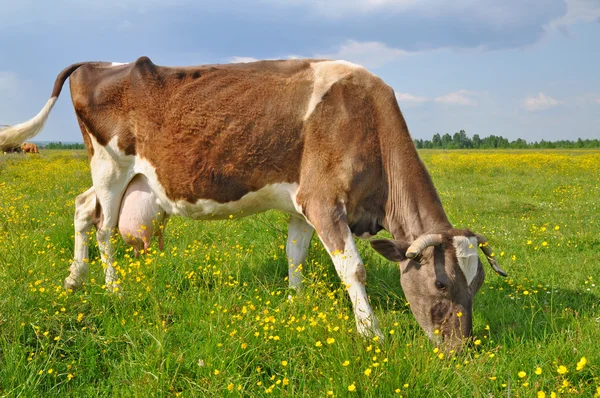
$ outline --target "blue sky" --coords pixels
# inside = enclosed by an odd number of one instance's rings
[[[161,65],[186,65],[294,57],[322,57],[347,60],[364,65],[394,88],[413,138],[429,138],[436,133],[451,133],[463,129],[470,135],[501,135],[510,139],[523,138],[529,141],[600,137],[600,0],[286,0],[233,1],[183,0],[0,0],[0,124],[13,124],[32,117],[46,103],[58,71],[72,63],[87,60],[130,62],[144,54]],[[35,139],[42,141],[82,141],[66,89],[53,112],[44,131]]]

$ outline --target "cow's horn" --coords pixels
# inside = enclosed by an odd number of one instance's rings
[[[442,244],[443,238],[441,234],[427,234],[421,236],[414,241],[407,250],[406,257],[412,259],[418,256],[421,252],[421,251],[430,246],[436,246]]]
[[[486,257],[489,263],[496,273],[506,278],[507,274],[500,266],[494,257],[493,249],[488,245],[488,240],[482,235],[477,234],[476,236],[481,249]]]

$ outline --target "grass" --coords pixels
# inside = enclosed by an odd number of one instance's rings
[[[52,394],[76,396],[338,396],[382,397],[395,395],[411,397],[500,396],[593,396],[600,393],[600,150],[422,151],[421,155],[430,171],[453,225],[486,234],[509,278],[501,279],[486,266],[487,277],[474,305],[474,332],[479,344],[458,354],[440,353],[429,343],[408,309],[400,287],[398,268],[373,252],[364,241],[358,243],[369,273],[367,288],[386,341],[365,341],[356,334],[351,308],[326,252],[314,237],[305,273],[306,291],[288,302],[287,265],[284,248],[287,216],[273,211],[240,221],[202,222],[173,217],[167,228],[164,253],[154,250],[137,260],[120,240],[116,257],[124,291],[121,296],[107,294],[97,249],[91,249],[90,277],[82,290],[68,295],[61,287],[72,257],[74,197],[92,185],[84,151],[43,151],[41,155],[6,155],[0,158],[0,396],[46,396]]]

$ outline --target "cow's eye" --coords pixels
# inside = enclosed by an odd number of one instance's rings
[[[438,280],[436,280],[435,283],[435,287],[439,290],[443,291],[446,290],[446,285],[442,282]]]

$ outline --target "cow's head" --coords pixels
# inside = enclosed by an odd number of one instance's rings
[[[415,318],[433,342],[445,342],[449,348],[458,349],[464,340],[471,336],[472,322],[472,305],[474,296],[484,281],[484,271],[478,256],[478,247],[481,249],[495,271],[502,276],[507,276],[496,261],[485,237],[476,235],[469,231],[452,229],[443,233],[428,234],[420,237],[411,243],[394,240],[371,240],[372,247],[389,260],[400,263],[401,284]]]

